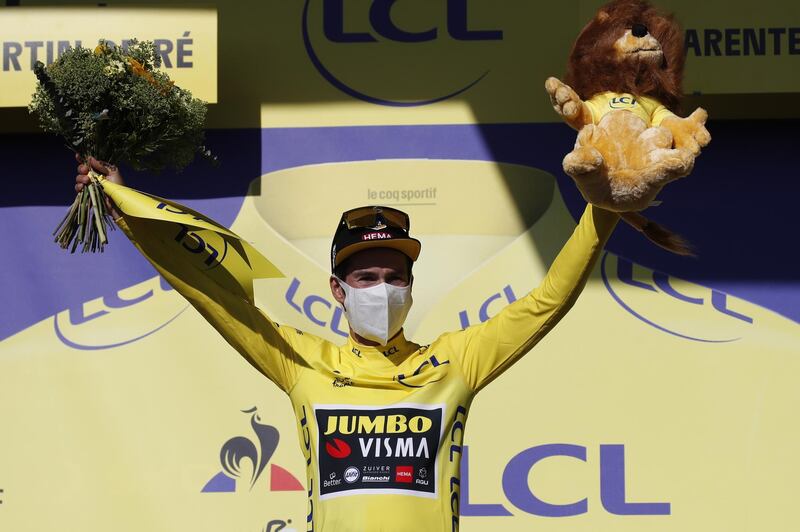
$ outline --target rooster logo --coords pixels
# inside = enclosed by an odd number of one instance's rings
[[[275,427],[262,423],[256,407],[241,411],[250,415],[250,425],[255,435],[255,440],[242,436],[236,436],[226,441],[221,448],[219,457],[222,470],[209,480],[201,492],[236,492],[237,478],[246,481],[251,491],[268,464],[270,465],[270,491],[303,491],[303,486],[289,471],[275,464],[269,464],[270,459],[277,448],[280,438],[279,431]],[[246,468],[242,467],[244,461],[249,461],[252,467],[249,478],[243,478],[246,474]]]

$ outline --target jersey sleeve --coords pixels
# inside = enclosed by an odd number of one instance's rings
[[[157,270],[171,286],[190,302],[211,325],[252,365],[288,394],[298,379],[298,374],[301,368],[297,344],[299,340],[297,331],[289,327],[280,327],[255,306],[251,298],[246,293],[235,293],[225,288],[188,263],[183,255],[179,254],[162,239],[154,238],[148,233],[146,225],[139,225],[135,217],[115,219],[117,224],[142,254]]]
[[[524,297],[514,302],[485,322],[449,335],[451,358],[455,358],[460,366],[468,385],[473,391],[477,391],[490,382],[528,351],[552,329],[574,304],[582,290],[607,240],[619,219],[619,215],[588,204],[578,225],[569,239],[560,251],[540,285]]]
[[[598,100],[602,98],[602,95],[597,95],[592,98],[583,102],[584,106],[589,110],[590,115],[592,124],[597,124],[601,115],[599,108]]]
[[[654,128],[660,126],[664,119],[676,115],[663,105],[659,104],[654,110],[652,114],[651,120],[651,124]]]

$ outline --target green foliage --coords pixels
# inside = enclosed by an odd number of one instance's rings
[[[126,163],[136,169],[159,170],[169,167],[179,170],[189,164],[197,153],[213,159],[203,145],[203,128],[206,112],[206,103],[193,97],[189,91],[175,86],[166,74],[155,69],[160,66],[161,58],[152,42],[139,42],[133,39],[126,51],[102,41],[94,51],[79,47],[68,50],[49,67],[38,62],[34,70],[39,81],[28,111],[36,114],[44,130],[63,136],[71,148],[84,158],[90,155],[113,164]]]

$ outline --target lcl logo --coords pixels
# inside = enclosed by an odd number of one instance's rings
[[[392,17],[392,9],[399,0],[373,0],[369,12],[370,24],[375,32],[386,39],[398,42],[422,42],[435,40],[439,35],[439,28],[434,26],[422,31],[412,31],[397,26]],[[501,40],[504,34],[499,30],[469,30],[468,25],[468,0],[447,0],[446,5],[447,19],[446,30],[450,37],[456,40],[472,41],[485,40]],[[366,42],[375,42],[378,40],[369,32],[346,32],[344,28],[345,13],[344,0],[323,0],[324,34],[329,41],[343,43]]]
[[[502,475],[502,492],[513,506],[528,514],[545,517],[568,517],[584,514],[589,511],[588,497],[564,505],[546,501],[533,492],[529,479],[537,463],[556,457],[565,457],[587,462],[587,450],[585,446],[570,444],[545,444],[531,447],[520,452],[507,462]],[[601,505],[606,512],[614,515],[641,516],[671,515],[671,502],[631,502],[626,486],[625,446],[621,444],[600,444],[599,449],[599,492]],[[510,516],[514,515],[503,503],[479,504],[470,502],[469,446],[464,446],[462,451],[460,508],[462,516]]]
[[[495,302],[499,308],[506,304],[511,304],[517,300],[515,293],[510,285],[506,285],[503,289],[487,297],[479,306],[477,312],[478,323],[482,323],[486,321],[490,318],[490,308]],[[459,321],[462,329],[468,328],[472,323],[470,317],[469,309],[464,309],[459,312]]]
[[[615,109],[632,107],[636,105],[636,99],[632,97],[628,96],[613,97],[609,103],[610,107]]]
[[[298,278],[293,278],[284,296],[285,300],[291,307],[304,316],[310,321],[319,327],[328,328],[334,333],[340,336],[345,337],[349,336],[347,330],[342,328],[347,324],[343,324],[344,316],[342,308],[328,298],[312,293],[305,296],[301,295],[301,282]]]
[[[406,44],[431,42],[442,39],[445,34],[452,41],[499,41],[503,39],[503,31],[499,29],[477,29],[475,23],[469,21],[469,0],[434,0],[439,4],[444,3],[445,21],[443,25],[433,20],[420,20],[414,29],[397,21],[395,8],[405,7],[410,4],[409,0],[372,0],[368,2],[346,2],[342,0],[317,0],[321,4],[322,26],[322,35],[329,44],[344,45],[366,44],[374,46],[381,41]],[[402,101],[377,96],[358,89],[345,82],[324,64],[312,42],[309,26],[309,13],[312,0],[306,0],[303,13],[303,40],[308,55],[313,65],[326,80],[339,90],[352,97],[374,104],[399,107],[422,106],[446,100],[464,92],[479,82],[489,73],[487,69],[465,85],[436,97],[409,101]],[[364,15],[363,10],[367,6],[367,26],[356,29],[350,21],[354,15]]]
[[[739,301],[718,290],[674,279],[666,273],[643,268],[624,258],[606,253],[602,258],[600,267],[603,283],[616,303],[640,321],[664,333],[687,340],[706,343],[723,343],[734,342],[742,338],[754,323],[754,318],[750,315],[745,302]]]
[[[190,305],[175,294],[171,286],[159,275],[141,282],[76,305],[56,314],[53,320],[54,332],[60,341],[71,348],[82,350],[101,350],[119,347],[141,340],[166,327],[180,316]]]

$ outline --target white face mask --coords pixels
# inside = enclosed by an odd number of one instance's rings
[[[365,288],[355,288],[350,286],[342,280],[337,278],[340,285],[345,293],[344,311],[349,324],[353,331],[362,337],[384,345],[401,329],[412,304],[411,286],[400,287],[384,283]]]

